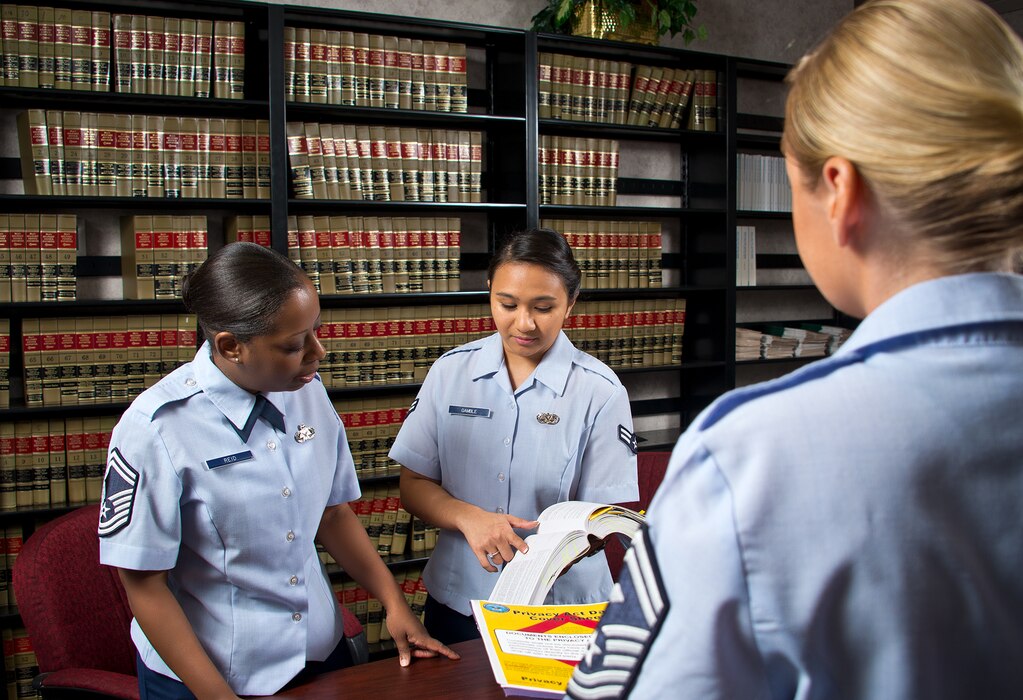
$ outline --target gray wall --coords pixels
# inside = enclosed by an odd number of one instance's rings
[[[791,63],[812,47],[828,28],[853,8],[853,0],[702,0],[696,19],[708,29],[708,40],[694,42],[689,49]],[[546,4],[540,0],[289,0],[286,4],[382,13],[515,28],[528,28],[532,15]],[[664,43],[674,46],[682,46],[679,38]]]

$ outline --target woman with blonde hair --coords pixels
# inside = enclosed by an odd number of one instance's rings
[[[727,393],[697,418],[680,440],[649,515],[649,528],[627,554],[625,571],[590,649],[569,684],[570,697],[793,698],[911,698],[1016,697],[1023,686],[1023,579],[1019,574],[1023,537],[1018,511],[1023,498],[1023,432],[1019,425],[1023,378],[1023,279],[1016,273],[1023,248],[1023,43],[992,10],[976,0],[872,0],[850,14],[790,74],[783,146],[793,193],[793,221],[799,254],[819,289],[835,307],[864,320],[837,354],[777,380]]]

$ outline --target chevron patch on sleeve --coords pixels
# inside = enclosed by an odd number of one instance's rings
[[[101,506],[98,533],[100,537],[108,537],[118,532],[128,525],[132,517],[133,507],[140,473],[128,463],[118,449],[114,448],[110,452],[104,484],[104,496]]]
[[[625,697],[633,686],[647,652],[657,635],[669,608],[669,602],[663,585],[653,549],[648,542],[646,525],[632,541],[632,545],[626,554],[619,582],[614,586],[609,603],[593,639],[571,678],[567,688],[567,697],[577,700],[599,700]]]
[[[637,436],[623,425],[619,424],[618,429],[618,437],[635,455],[638,451],[638,440]]]

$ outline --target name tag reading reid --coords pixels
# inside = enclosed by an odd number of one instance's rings
[[[253,455],[251,451],[245,451],[217,458],[205,461],[209,469],[215,469],[224,466],[253,459]]]
[[[493,415],[491,409],[487,408],[450,405],[449,408],[449,415],[460,415],[470,417],[478,417],[489,418]]]

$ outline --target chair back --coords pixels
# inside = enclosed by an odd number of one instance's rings
[[[672,452],[662,452],[639,452],[637,461],[639,496],[639,501],[619,504],[634,510],[644,510],[648,508],[663,478]],[[617,537],[612,537],[607,540],[604,550],[613,579],[617,581],[622,565],[625,552],[625,547]]]
[[[19,612],[32,640],[40,672],[51,672],[66,668],[87,668],[135,676],[135,649],[130,637],[131,611],[116,569],[100,564],[97,530],[99,505],[82,507],[45,524],[28,537],[14,567],[13,584]]]

